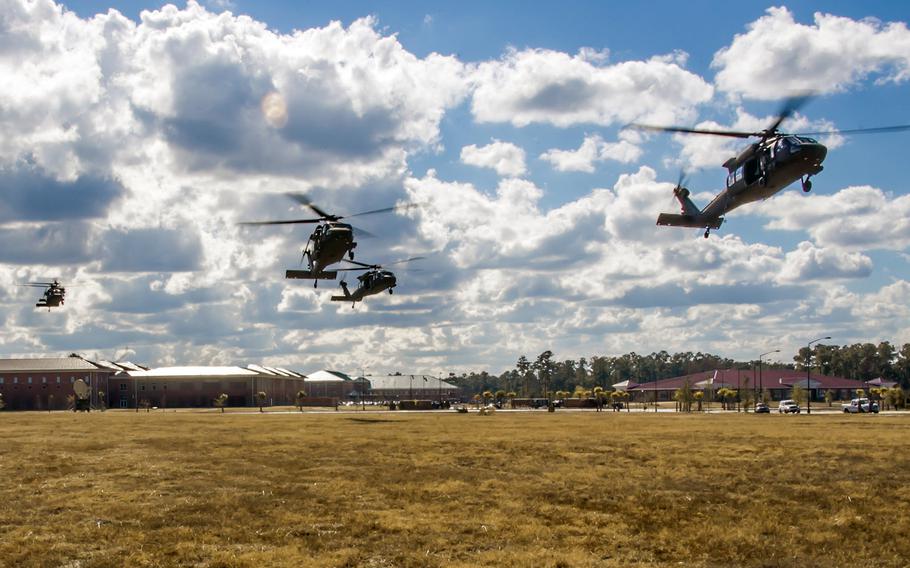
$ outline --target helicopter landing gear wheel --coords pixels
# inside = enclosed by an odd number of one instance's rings
[[[706,229],[703,236],[704,236],[705,239],[709,238],[710,230],[711,229]]]
[[[316,279],[314,279],[314,289],[318,287],[318,280]]]
[[[806,179],[802,181],[802,190],[807,193],[811,191],[812,187],[812,183],[809,178],[808,176]]]
[[[389,293],[390,295],[393,294],[393,288],[389,288]]]
[[[350,250],[348,253],[349,260],[354,260],[354,254],[353,250]]]

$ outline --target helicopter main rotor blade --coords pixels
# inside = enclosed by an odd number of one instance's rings
[[[764,133],[747,132],[741,131],[714,130],[691,128],[672,126],[658,126],[633,123],[626,126],[638,129],[665,132],[696,134],[700,134],[729,137],[738,138],[748,138],[756,136],[760,136]]]
[[[405,210],[416,207],[420,207],[420,204],[414,203],[407,203],[401,205],[390,207],[358,213],[346,216],[340,218],[349,218],[368,215],[396,211],[401,210]]]
[[[405,263],[417,260],[421,260],[426,258],[427,257],[419,256],[415,256],[417,257],[413,257],[396,261],[394,262],[388,263],[382,266],[391,266]]]
[[[799,109],[805,105],[812,97],[810,94],[803,94],[801,95],[794,96],[785,100],[778,113],[778,117],[764,133],[767,134],[777,132],[778,128],[782,122],[794,114]]]
[[[322,219],[297,219],[295,220],[260,221],[248,222],[240,222],[237,224],[244,226],[253,226],[274,225],[297,224],[308,224],[319,223],[323,221]]]
[[[347,263],[356,265],[364,268],[360,268],[354,269],[355,268],[339,269],[340,270],[355,270],[375,268],[379,268],[381,265],[373,264],[369,264],[353,260],[347,259],[342,259],[342,261]]]
[[[339,217],[329,214],[314,204],[306,195],[299,193],[288,193],[287,196],[302,205],[308,207],[318,215],[323,218],[329,220],[337,220]]]
[[[807,132],[796,134],[799,135],[815,136],[826,135],[842,134],[846,135],[876,133],[885,133],[898,132],[910,130],[910,125],[897,125],[895,126],[891,126],[853,129]]]
[[[352,229],[355,235],[359,238],[361,237],[366,238],[377,238],[375,234],[360,228],[352,226]]]

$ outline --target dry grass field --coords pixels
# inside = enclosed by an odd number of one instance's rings
[[[664,566],[906,566],[910,560],[910,416],[658,415],[638,413],[499,413],[493,416],[447,413],[344,413],[260,414],[95,412],[88,415],[1,412],[0,417],[0,566]]]

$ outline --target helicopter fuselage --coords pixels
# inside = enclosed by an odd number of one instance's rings
[[[37,307],[45,307],[49,308],[54,307],[58,307],[64,303],[65,288],[53,287],[45,291],[44,296],[38,300],[38,302],[34,305]]]
[[[353,249],[357,247],[354,239],[352,225],[338,222],[328,222],[316,228],[310,239],[313,244],[311,249],[307,251],[310,263],[310,270],[316,274],[321,273],[326,267],[339,262],[347,255],[353,259]]]
[[[755,149],[751,147],[744,153],[749,154],[745,159],[726,163],[728,170],[727,187],[701,212],[707,216],[717,217],[742,205],[769,198],[798,180],[817,174],[823,169],[822,165],[827,153],[826,147],[812,139],[803,137],[788,136],[779,140],[774,144],[768,144]]]
[[[698,210],[688,198],[688,189],[676,194],[682,206],[681,215],[663,214],[659,216],[657,224],[662,225],[715,229],[720,226],[724,214],[746,204],[769,198],[798,180],[803,180],[803,189],[808,192],[811,187],[810,177],[822,171],[827,150],[825,146],[810,138],[788,135],[761,143],[752,144],[737,156],[724,163],[728,171],[726,188],[714,197],[704,209]]]
[[[349,292],[346,285],[342,281],[342,287],[345,293],[343,296],[332,296],[331,301],[348,301],[355,303],[363,300],[365,297],[378,294],[389,289],[390,294],[397,283],[395,275],[391,271],[385,270],[371,270],[357,277],[360,283],[353,292]]]

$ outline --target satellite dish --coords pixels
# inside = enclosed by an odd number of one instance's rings
[[[87,398],[90,390],[88,386],[82,379],[77,379],[73,385],[73,389],[77,397],[81,399]]]

